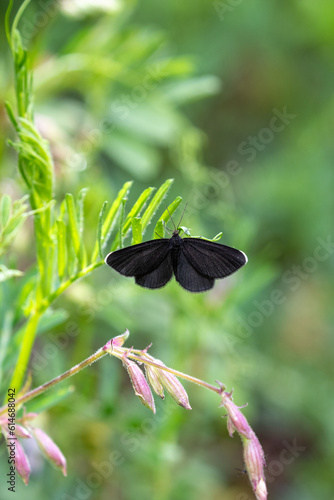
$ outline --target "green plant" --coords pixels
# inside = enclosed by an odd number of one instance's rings
[[[96,239],[91,250],[86,244],[84,200],[87,192],[85,187],[75,196],[69,192],[61,202],[55,198],[55,175],[53,161],[48,144],[37,129],[34,121],[32,75],[29,66],[29,56],[23,45],[18,25],[21,17],[30,0],[25,0],[18,11],[11,27],[9,20],[12,4],[11,0],[6,17],[6,32],[14,63],[15,87],[17,111],[7,102],[7,111],[17,135],[17,140],[9,142],[18,153],[18,168],[28,196],[12,203],[8,195],[2,196],[0,204],[0,215],[1,229],[0,251],[4,254],[29,215],[33,217],[36,249],[36,261],[27,274],[22,291],[24,306],[21,327],[10,337],[14,314],[22,314],[14,311],[7,311],[4,317],[0,369],[12,371],[4,401],[4,405],[0,410],[4,435],[9,439],[12,432],[21,437],[30,437],[31,433],[36,435],[47,456],[66,473],[65,459],[55,444],[38,429],[34,429],[29,422],[35,417],[24,413],[24,404],[108,353],[121,359],[128,371],[136,393],[144,404],[154,411],[154,402],[148,385],[139,365],[144,364],[151,387],[161,396],[162,385],[180,405],[188,408],[187,396],[176,376],[203,386],[219,394],[228,413],[228,428],[231,436],[236,429],[242,437],[244,448],[244,460],[257,498],[266,499],[266,492],[263,471],[264,462],[262,449],[254,433],[232,400],[232,393],[225,392],[225,388],[221,383],[216,387],[169,368],[148,354],[146,350],[126,349],[122,347],[126,335],[114,338],[96,353],[63,374],[35,389],[30,389],[31,381],[26,372],[40,323],[56,299],[74,282],[85,277],[104,264],[103,253],[107,245],[113,250],[122,247],[123,239],[132,233],[132,244],[141,243],[144,234],[168,192],[173,180],[168,178],[156,191],[151,186],[145,189],[129,209],[126,203],[132,182],[126,182],[108,207],[107,200],[103,203],[96,221]],[[152,238],[164,235],[164,225],[183,200],[178,196],[160,216],[152,233]],[[16,465],[17,470],[27,484],[30,471],[28,462],[20,446]],[[21,276],[21,271],[1,266],[2,281]],[[14,395],[16,399],[19,427],[15,427],[8,417]],[[14,354],[13,344],[18,346],[18,356]],[[32,210],[27,211],[27,198]]]

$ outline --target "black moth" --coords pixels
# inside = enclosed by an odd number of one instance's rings
[[[247,263],[247,256],[241,251],[224,245],[198,238],[185,237],[181,238],[177,229],[175,229],[170,239],[165,238],[152,240],[121,249],[108,254],[104,262],[124,276],[134,277],[137,284],[145,288],[154,289],[160,288],[166,285],[174,274],[176,279],[183,288],[191,292],[203,292],[210,289],[214,286],[214,280],[228,276],[236,271]]]

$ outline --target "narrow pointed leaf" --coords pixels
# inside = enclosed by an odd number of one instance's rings
[[[5,194],[1,197],[0,206],[0,220],[2,229],[5,227],[9,219],[11,211],[11,199],[9,195]]]
[[[14,113],[10,104],[7,100],[5,103],[5,105],[8,116],[12,123],[14,127],[17,132],[19,131],[19,126],[14,114]]]
[[[3,368],[5,357],[6,359],[7,351],[9,345],[12,332],[13,318],[13,312],[9,309],[4,315],[3,322],[1,326],[2,333],[0,339],[0,386],[2,386],[3,382],[4,366]],[[1,268],[0,270],[0,276],[1,274]]]
[[[161,221],[159,220],[156,225],[153,236],[153,239],[157,239],[164,238],[164,230],[163,221]]]
[[[108,201],[105,201],[102,206],[99,216],[98,220],[97,235],[98,254],[101,260],[103,259],[102,251],[103,243],[102,229],[105,217]]]
[[[66,197],[66,203],[68,216],[68,220],[70,232],[74,249],[77,256],[79,256],[80,250],[80,240],[79,229],[77,219],[76,209],[73,195],[67,192]]]
[[[174,213],[182,201],[182,197],[178,196],[168,207],[169,208],[165,210],[162,215],[159,219],[155,227],[153,237],[155,239],[159,238],[158,237],[156,233],[158,233],[163,239],[164,235],[164,230],[163,223],[167,223],[170,218]]]
[[[79,193],[78,193],[76,205],[77,211],[78,225],[80,237],[82,239],[83,232],[84,226],[84,200],[88,191],[88,188],[85,188],[81,189]]]
[[[144,213],[142,217],[142,228],[144,233],[147,226],[150,222],[152,218],[160,204],[167,194],[174,180],[175,179],[168,179],[158,190],[154,196],[151,202]]]
[[[3,238],[9,236],[13,238],[23,223],[25,219],[24,215],[19,213],[15,213],[11,217],[7,222],[7,224],[3,231],[3,235],[2,233]]]
[[[84,250],[82,241],[80,235],[78,220],[77,215],[76,208],[73,195],[67,192],[66,197],[66,203],[68,216],[70,233],[74,251],[77,258],[81,267],[83,267],[84,263]]]
[[[123,226],[122,234],[125,236],[129,229],[130,229],[132,220],[135,216],[139,214],[141,210],[151,195],[155,188],[151,187],[149,187],[143,191],[133,206],[129,213]]]
[[[101,234],[102,250],[107,242],[117,219],[117,215],[121,204],[123,199],[128,193],[132,184],[132,180],[124,184],[122,188],[119,192],[108,213],[102,225]],[[92,259],[92,263],[98,258],[99,250],[99,245],[97,241],[93,250]]]
[[[131,244],[138,244],[142,242],[142,231],[141,218],[136,217],[132,219],[132,224],[131,222],[132,228],[132,240]]]
[[[66,266],[66,228],[65,224],[62,220],[58,219],[57,222],[57,241],[58,257],[57,255],[58,263],[58,275],[61,282],[64,277]]]
[[[135,203],[127,216],[122,228],[122,236],[126,236],[127,232],[131,229],[131,223],[132,219],[138,215],[150,196],[154,189],[155,188],[149,187],[143,191]],[[117,235],[112,245],[111,250],[115,250],[120,244],[120,239],[121,239],[119,235]]]

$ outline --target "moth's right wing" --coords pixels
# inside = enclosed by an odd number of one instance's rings
[[[170,250],[170,240],[165,238],[161,239],[153,240],[117,250],[108,254],[105,259],[106,264],[107,264],[124,276],[141,276],[150,273],[160,266],[160,265],[166,257]]]

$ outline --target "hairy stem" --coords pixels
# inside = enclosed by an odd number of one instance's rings
[[[68,378],[72,376],[107,354],[107,352],[101,348],[92,355],[83,361],[57,377],[34,389],[16,400],[16,406],[18,407],[43,393],[57,384]],[[7,404],[0,409],[0,415],[5,413],[7,410]],[[16,387],[12,385],[11,387]]]
[[[125,352],[127,357],[135,360],[141,363],[150,365],[162,370],[166,371],[173,374],[178,377],[206,388],[220,394],[222,393],[222,388],[214,386],[200,379],[191,376],[179,371],[160,364],[154,362],[142,356],[135,354],[135,352],[142,353],[142,351],[134,350],[130,348],[120,348],[114,347],[111,354],[121,359],[124,356]]]

